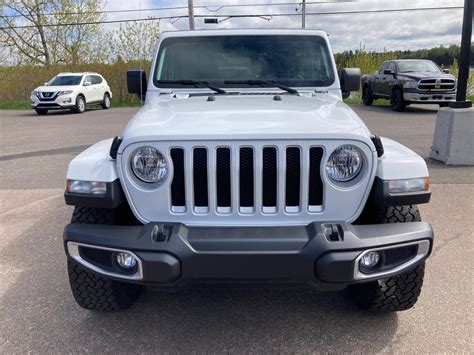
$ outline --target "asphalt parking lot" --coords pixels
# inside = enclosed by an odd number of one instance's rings
[[[217,288],[193,290],[170,294],[144,292],[136,305],[128,311],[111,314],[101,314],[85,311],[75,304],[69,289],[62,240],[62,231],[72,212],[72,207],[65,205],[62,196],[67,165],[74,156],[93,143],[119,134],[137,108],[130,109],[90,110],[83,114],[55,113],[41,118],[32,111],[0,111],[0,347],[0,353],[93,353],[168,352],[199,353],[232,352],[242,353],[375,352],[406,352],[413,353],[474,352],[473,331],[473,307],[474,167],[449,167],[428,159],[433,193],[431,204],[421,206],[422,217],[433,224],[436,236],[434,251],[428,262],[423,292],[415,308],[402,313],[377,315],[362,312],[352,305],[344,292],[321,293],[310,290],[276,289],[233,289]],[[428,157],[435,125],[437,106],[410,106],[405,113],[393,113],[388,106],[354,106],[356,110],[373,132],[401,141],[424,157]]]

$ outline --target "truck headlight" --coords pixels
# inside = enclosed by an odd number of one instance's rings
[[[167,175],[168,171],[168,166],[165,158],[156,148],[148,146],[137,148],[131,157],[131,168],[136,177],[147,183],[162,183]]]
[[[354,145],[342,145],[335,149],[330,156],[326,165],[326,173],[331,179],[340,182],[346,182],[355,178],[361,170],[363,162],[362,154],[360,152]]]
[[[416,88],[418,84],[419,83],[415,80],[408,80],[403,82],[403,87],[406,88]]]

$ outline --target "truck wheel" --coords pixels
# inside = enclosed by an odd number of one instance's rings
[[[104,96],[103,101],[101,104],[102,109],[109,109],[111,105],[111,101],[110,96],[107,92]]]
[[[396,89],[392,92],[391,99],[391,106],[393,110],[399,112],[404,111],[407,105],[403,97],[403,93],[400,89]]]
[[[49,110],[45,109],[35,108],[36,113],[39,115],[46,115],[48,111]]]
[[[77,113],[81,113],[85,112],[86,106],[86,104],[84,96],[80,95],[78,95],[76,99],[76,103],[73,109],[74,112]]]
[[[68,259],[68,272],[70,285],[74,298],[78,305],[86,309],[97,311],[115,311],[129,308],[139,296],[140,290],[140,285],[124,283],[108,279],[100,275],[85,269],[73,260]],[[116,211],[111,209],[106,209],[83,207],[76,207],[73,213],[71,223],[96,224],[115,224],[116,215]]]
[[[351,285],[348,291],[354,301],[360,308],[377,312],[391,312],[407,310],[414,306],[421,292],[423,282],[425,263],[423,262],[414,268],[399,275],[371,282]],[[411,205],[407,206],[393,206],[381,209],[376,217],[379,223],[401,223],[406,222],[421,221],[420,214],[417,205]]]
[[[364,85],[362,94],[362,98],[364,105],[369,106],[371,106],[373,103],[374,99],[371,88],[370,89],[369,85]]]

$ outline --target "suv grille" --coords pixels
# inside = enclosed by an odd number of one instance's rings
[[[455,80],[451,79],[421,79],[418,85],[418,89],[422,91],[447,91],[454,90],[455,88]]]
[[[323,147],[309,147],[289,146],[282,149],[270,146],[257,148],[250,145],[242,147],[218,147],[214,150],[202,147],[193,147],[190,152],[181,147],[171,148],[170,153],[174,169],[173,179],[171,185],[171,210],[176,213],[186,213],[190,208],[197,214],[207,214],[211,209],[220,214],[231,214],[233,210],[243,214],[251,214],[258,210],[264,214],[276,213],[283,200],[285,213],[301,213],[303,206],[307,206],[309,212],[321,212],[323,202],[323,185],[320,171],[323,154]],[[186,171],[189,166],[191,171]],[[186,183],[186,178],[191,180]]]

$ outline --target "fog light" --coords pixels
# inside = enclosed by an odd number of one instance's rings
[[[119,266],[125,269],[130,269],[136,266],[137,262],[136,258],[131,254],[127,252],[120,252],[116,254],[116,260]]]
[[[360,260],[360,265],[365,268],[371,268],[377,265],[380,259],[380,255],[379,253],[374,251],[370,251],[370,252],[365,253]]]

